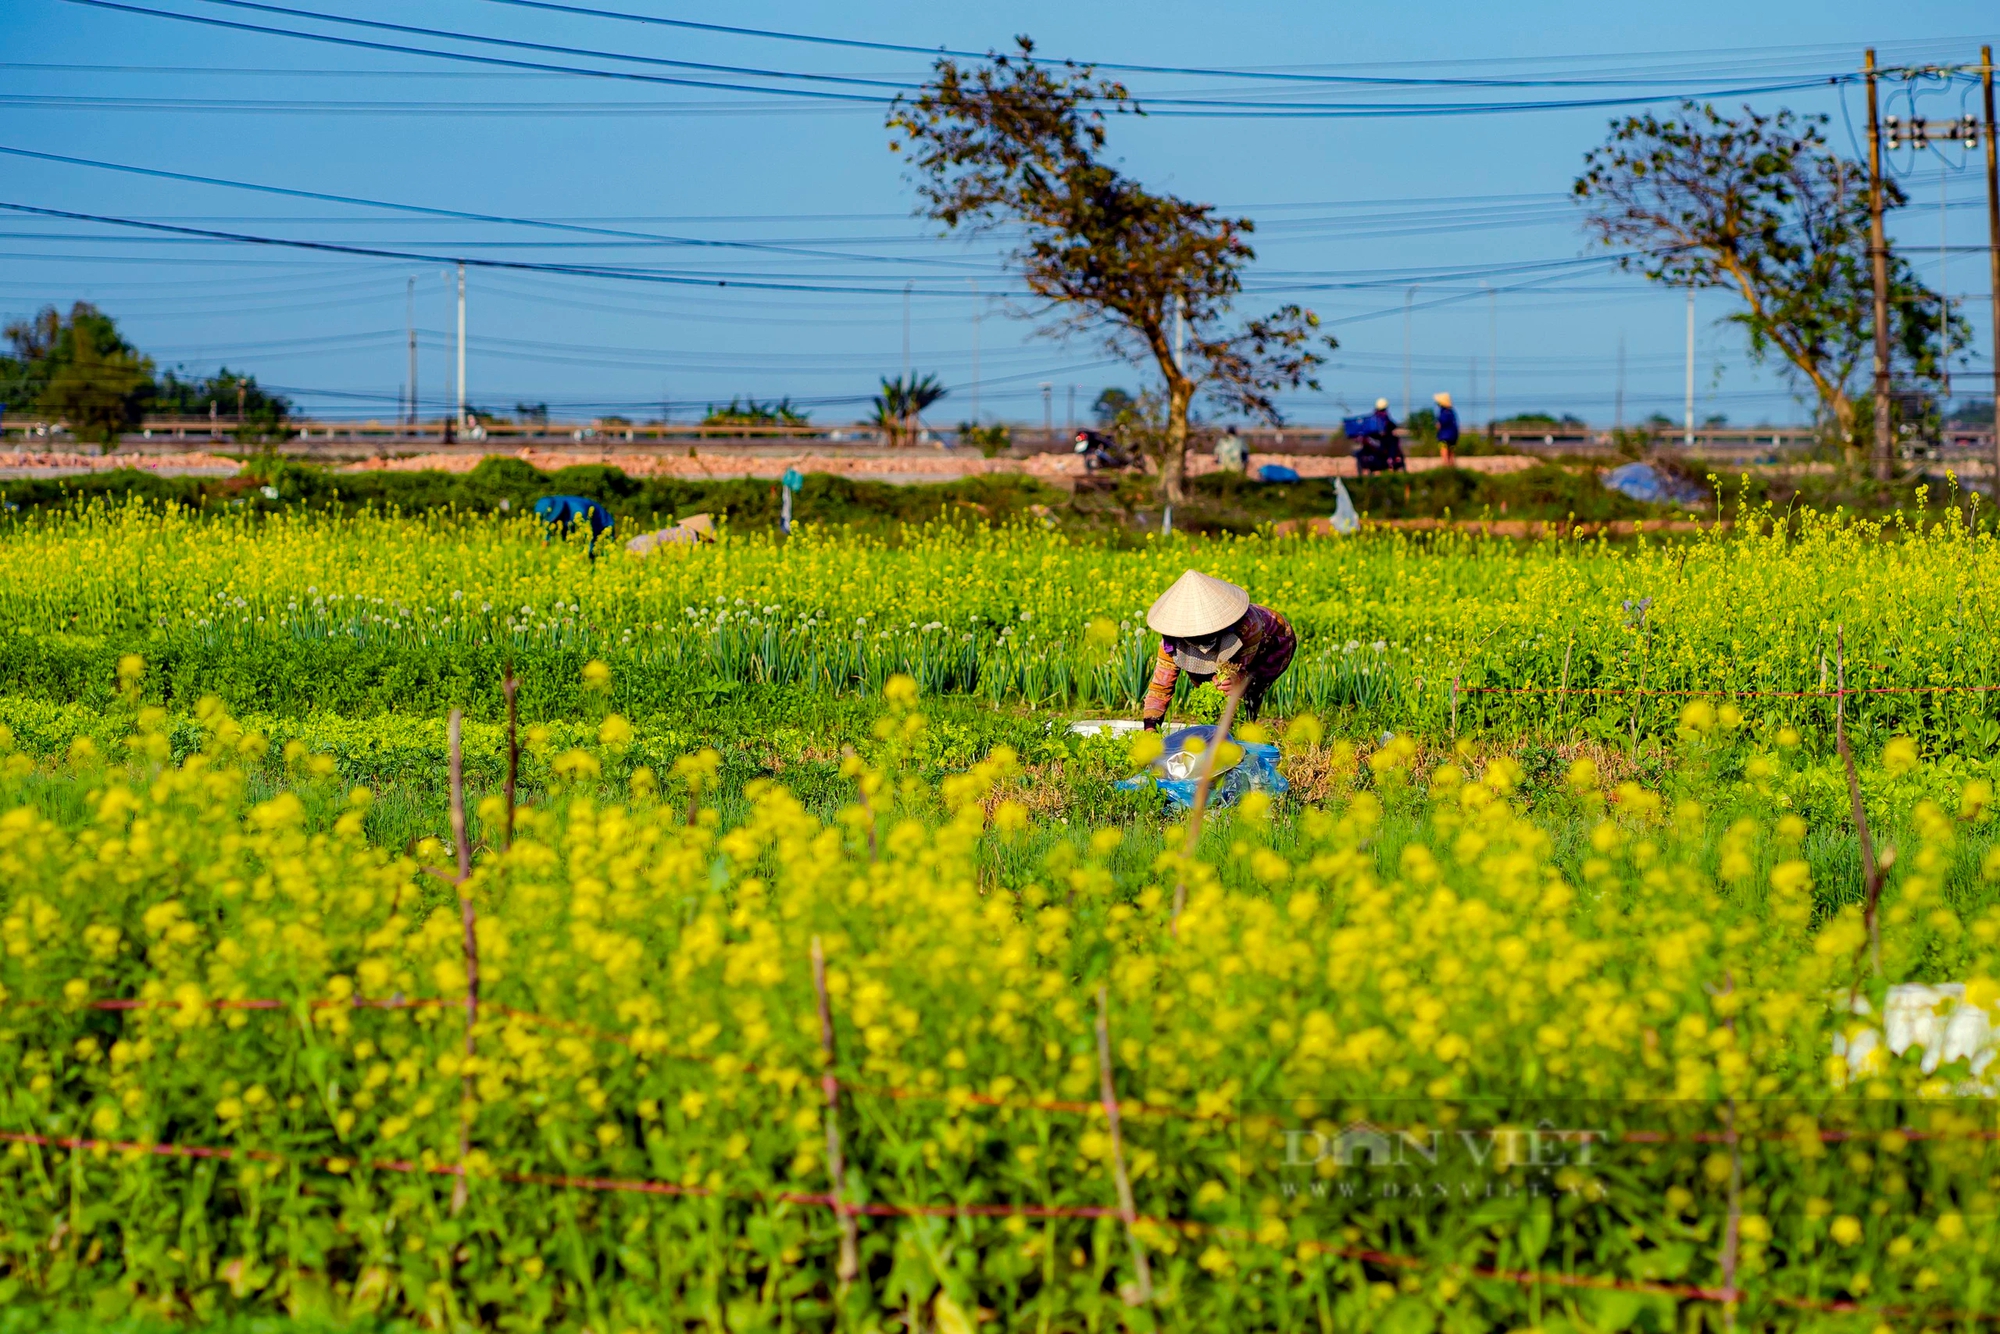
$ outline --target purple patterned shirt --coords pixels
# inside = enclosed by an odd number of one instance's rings
[[[1233,659],[1220,664],[1214,676],[1217,686],[1227,692],[1245,675],[1256,678],[1275,679],[1289,665],[1296,646],[1295,632],[1283,616],[1271,609],[1254,604],[1232,628],[1243,643]],[[1141,716],[1148,721],[1164,718],[1182,669],[1175,657],[1177,640],[1163,636],[1156,654]]]

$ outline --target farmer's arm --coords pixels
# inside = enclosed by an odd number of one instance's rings
[[[1232,659],[1219,665],[1215,680],[1216,686],[1226,694],[1241,685],[1249,674],[1257,670],[1282,636],[1283,623],[1276,613],[1254,604],[1236,628],[1243,645]]]
[[[1260,606],[1252,606],[1236,626],[1236,635],[1244,644],[1229,661],[1216,667],[1216,689],[1225,694],[1237,688],[1254,669],[1265,640],[1270,636],[1270,621]]]
[[[1164,637],[1156,652],[1153,670],[1143,704],[1142,719],[1147,727],[1159,727],[1171,703],[1180,672],[1178,665],[1168,651]]]

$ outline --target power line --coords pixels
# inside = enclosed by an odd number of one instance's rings
[[[1597,255],[1479,265],[1422,266],[1372,270],[1278,271],[1274,276],[1315,281],[1255,282],[1242,287],[1244,297],[1283,292],[1361,290],[1418,282],[1447,285],[1454,281],[1609,265],[1641,252],[1609,252]],[[142,221],[138,219],[0,201],[0,208],[30,215],[100,223],[162,233],[174,241],[239,243],[433,263],[457,260],[461,243],[448,240],[433,243],[442,248],[434,253],[390,249],[386,246],[307,240]],[[713,286],[854,295],[895,295],[900,288],[849,286],[831,281],[782,281],[770,274],[719,273],[489,258],[466,258],[464,262],[482,267],[691,286]],[[964,294],[954,289],[928,289],[917,294],[961,299]],[[49,239],[86,240],[98,238],[52,234]],[[189,263],[207,263],[206,258],[174,257]],[[1029,291],[1010,294],[1041,299]],[[842,282],[862,283],[868,280],[855,277]]]
[[[708,88],[768,94],[782,90],[788,96],[843,102],[859,102],[886,105],[892,99],[809,89],[776,90],[768,88],[637,72],[562,65],[416,47],[287,29],[119,3],[114,0],[67,0],[71,3],[109,10],[182,21],[231,30],[288,37],[354,48],[467,62],[505,68],[675,86]]]
[[[682,286],[720,287],[731,286],[761,290],[838,293],[852,295],[888,295],[901,289],[841,286],[827,283],[780,282],[756,276],[703,276],[669,271],[468,257],[461,262],[477,267],[609,278]],[[338,243],[278,237],[139,221],[135,219],[0,201],[0,209],[33,215],[101,223],[175,235],[199,237],[246,244],[409,261],[431,264],[457,258],[453,256]],[[958,297],[957,291],[931,290],[921,294]]]
[[[656,67],[675,68],[774,80],[790,80],[892,89],[903,87],[899,82],[871,78],[724,65],[541,43],[375,20],[247,0],[205,0],[201,2],[224,7],[429,38],[469,42],[556,55],[615,60]],[[752,87],[749,91],[769,91]]]
[[[465,79],[537,77],[532,73],[486,70],[466,71],[230,66],[133,65],[62,62],[0,61],[0,69],[31,71],[107,73],[177,73],[210,76]],[[1747,68],[1766,73],[1781,64],[1809,61],[1819,66],[1828,57],[1843,59],[1851,54],[1852,43],[1828,42],[1741,47],[1698,48],[1650,53],[1664,60],[1674,57],[1729,57],[1726,61],[1707,60],[1694,64],[1614,64],[1602,66],[1626,77],[1648,73],[1661,80],[1672,76],[1717,77]],[[1546,65],[1565,69],[1594,68],[1593,62],[1631,62],[1632,55],[1621,53],[1554,53],[1512,56],[1474,56],[1458,53],[1442,58],[1370,62],[1375,69],[1429,68],[1448,63],[1454,69]],[[1880,51],[1954,53],[1984,39],[1979,35],[1877,43]],[[1221,68],[1202,72],[1221,77],[1279,77],[1294,71],[1328,68],[1320,65],[1297,64],[1260,67]],[[910,46],[905,53],[932,56],[952,53],[941,47]],[[803,38],[818,44],[842,44],[849,39]],[[767,30],[745,29],[744,35],[763,35]],[[966,58],[985,58],[977,53],[964,52]],[[1130,68],[1107,63],[1097,68]],[[795,36],[769,30],[774,37]],[[1905,62],[1920,62],[1914,53]]]
[[[1115,72],[1161,74],[1361,87],[1586,87],[1633,82],[1632,78],[1602,79],[1511,79],[1468,77],[1432,77],[1294,73],[1279,69],[1251,69],[1141,64],[1069,58],[1042,57],[1042,63],[1062,63]],[[987,60],[997,53],[826,36],[677,19],[543,0],[486,0],[492,3],[520,8],[722,34],[891,53],[978,60]],[[207,0],[219,4],[241,3],[245,0]]]
[[[1844,73],[1780,81],[1611,97],[1505,102],[1449,102],[1387,105],[1335,103],[1281,104],[1210,98],[1148,98],[1150,116],[1234,119],[1325,119],[1431,117],[1640,105],[1664,100],[1744,96],[1844,84],[1860,76]],[[811,89],[761,87],[589,67],[569,66],[386,43],[156,9],[109,0],[67,0],[75,4],[230,29],[361,48],[506,67],[623,80],[885,105],[894,99]],[[250,0],[207,0],[216,3],[395,30],[401,26],[257,4]],[[580,48],[553,48],[478,35],[425,29],[454,40],[574,52]],[[586,52],[594,58],[636,61],[642,59],[615,52]],[[771,79],[808,77],[773,72]]]
[[[749,114],[825,114],[830,111],[875,113],[872,106],[823,106],[817,103],[787,102],[574,102],[328,101],[292,101],[272,99],[244,99],[33,94],[0,94],[0,106],[18,109],[159,111],[218,114],[453,116],[465,118],[706,116]]]
[[[875,259],[769,243],[672,236],[582,224],[501,215],[372,199],[215,177],[0,145],[0,154],[90,168],[280,196],[346,204],[442,218],[536,228],[638,240],[656,244],[704,248],[745,249],[823,258]],[[959,262],[941,260],[883,261],[914,262],[964,268]]]

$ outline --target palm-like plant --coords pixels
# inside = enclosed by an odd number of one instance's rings
[[[885,377],[880,381],[881,392],[873,398],[876,425],[890,434],[891,439],[901,445],[915,440],[922,412],[949,394],[934,375],[913,376],[905,377]]]

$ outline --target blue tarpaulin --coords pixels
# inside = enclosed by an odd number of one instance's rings
[[[537,516],[566,534],[579,523],[587,523],[594,537],[613,529],[614,521],[610,513],[594,500],[574,495],[555,495],[539,498],[532,505]]]
[[[614,529],[614,517],[597,502],[585,497],[570,495],[555,495],[540,498],[533,502],[533,511],[546,524],[566,537],[579,523],[587,524],[590,531],[589,553],[594,561],[595,544],[600,536]]]
[[[1698,504],[1708,499],[1707,493],[1695,484],[1646,462],[1633,462],[1608,471],[1603,476],[1603,484],[1608,488],[1641,502],[1663,504]]]
[[[1199,739],[1204,747],[1212,741],[1216,728],[1204,724],[1177,729],[1165,738],[1162,754],[1143,772],[1118,784],[1121,789],[1137,791],[1156,787],[1175,808],[1191,808],[1205,756],[1188,750],[1188,742]],[[1231,736],[1228,744],[1241,748],[1243,755],[1232,765],[1214,776],[1208,804],[1218,807],[1232,804],[1248,791],[1261,790],[1280,795],[1289,790],[1289,783],[1278,770],[1279,748],[1274,745],[1249,742]]]
[[[1293,469],[1284,465],[1267,464],[1261,466],[1258,471],[1259,480],[1269,483],[1293,483],[1300,481],[1300,475]]]

